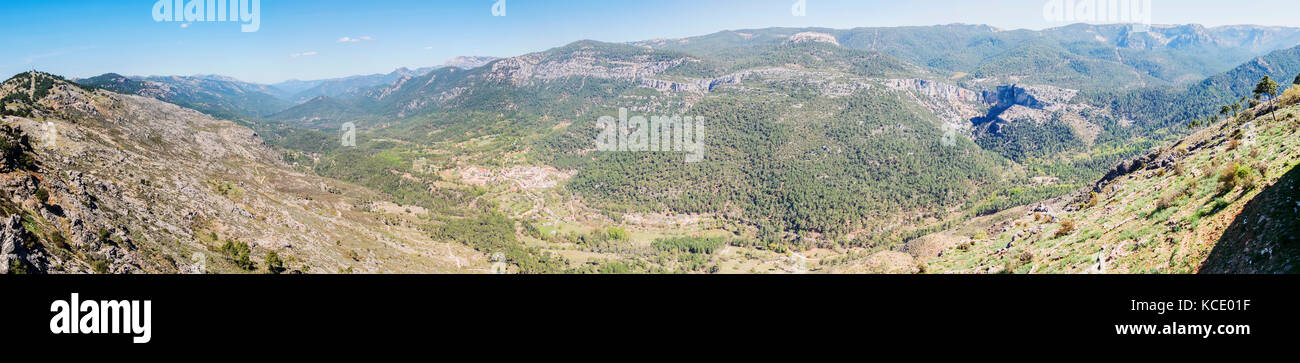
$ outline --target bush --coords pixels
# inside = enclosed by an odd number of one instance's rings
[[[609,239],[620,241],[626,241],[630,238],[630,234],[626,229],[618,227],[608,227],[606,233]]]
[[[709,254],[712,253],[726,244],[722,238],[679,237],[681,238],[663,238],[657,239],[652,243],[652,247],[661,251],[676,252],[683,252]]]
[[[1058,238],[1069,235],[1071,233],[1075,230],[1076,226],[1075,222],[1071,220],[1063,220],[1060,224],[1060,228],[1055,234],[1055,238]]]
[[[227,241],[221,248],[221,251],[227,254],[235,265],[245,270],[252,271],[256,268],[255,263],[250,259],[251,251],[247,243]]]
[[[1020,254],[1019,254],[1018,258],[1021,263],[1028,263],[1033,261],[1034,257],[1035,257],[1033,253],[1029,251],[1024,251]]]
[[[1247,109],[1242,112],[1238,120],[1242,122],[1253,120],[1256,118],[1256,113],[1253,109]],[[1256,102],[1258,101],[1253,101]]]
[[[1243,187],[1248,190],[1254,187],[1254,176],[1250,168],[1244,166],[1238,163],[1231,163],[1221,171],[1218,178],[1220,184],[1217,191],[1218,195],[1223,195],[1235,190],[1238,186]]]
[[[1156,211],[1159,211],[1167,209],[1173,206],[1175,201],[1181,196],[1181,193],[1168,192],[1161,195],[1156,204]]]
[[[1261,178],[1267,178],[1269,169],[1266,163],[1259,161],[1257,161],[1252,164],[1252,168],[1256,170]]]
[[[55,230],[50,233],[49,237],[51,244],[55,247],[59,249],[65,250],[69,250],[69,246],[65,238],[59,231]]]
[[[268,271],[273,274],[278,274],[282,273],[285,269],[283,266],[283,261],[279,258],[278,253],[274,251],[269,251],[266,256],[265,261]]]
[[[27,267],[27,264],[20,259],[12,259],[9,263],[8,273],[18,275],[27,274],[31,274]]]
[[[91,261],[91,266],[93,271],[98,274],[109,274],[109,264],[107,260],[98,258]]]
[[[1094,192],[1090,192],[1090,195],[1088,199],[1084,204],[1082,209],[1090,208],[1096,206],[1099,202],[1099,197],[1098,193]]]

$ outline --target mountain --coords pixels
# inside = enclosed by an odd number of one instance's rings
[[[391,84],[402,79],[425,74],[438,67],[431,67],[412,70],[407,68],[400,68],[388,74],[376,74],[306,82],[298,81],[291,81],[271,86],[278,87],[300,88],[306,86],[311,86],[291,94],[287,99],[297,103],[323,96],[333,98],[346,98],[355,97],[365,90],[378,86]]]
[[[447,60],[442,67],[454,67],[466,70],[468,70],[481,67],[499,58],[487,56],[460,56]]]
[[[271,85],[271,87],[288,91],[285,98],[296,103],[300,103],[323,96],[340,99],[346,99],[358,97],[371,88],[390,85],[402,80],[425,75],[430,72],[441,68],[454,67],[462,69],[471,69],[483,66],[489,62],[499,58],[482,56],[460,56],[447,60],[442,66],[426,67],[416,69],[400,68],[390,73],[355,76],[341,78],[306,81],[293,80]]]
[[[1078,24],[1039,31],[998,29],[990,26],[954,24],[926,27],[863,28],[842,30],[819,28],[775,28],[726,31],[704,36],[680,39],[644,41],[634,44],[724,58],[748,56],[757,49],[779,44],[792,35],[805,32],[817,32],[832,35],[843,47],[884,52],[915,64],[928,66],[943,71],[974,75],[976,81],[989,76],[994,83],[1024,82],[1052,80],[1055,86],[1082,89],[1129,88],[1152,84],[1192,82],[1227,69],[1260,54],[1300,44],[1300,28],[1245,26],[1207,28],[1197,25],[1158,25],[1143,33],[1132,32],[1129,25],[1100,25]],[[1115,69],[1102,74],[1083,71]],[[1009,78],[1003,71],[1022,71]]]
[[[1265,104],[1241,114],[1200,128],[1186,137],[1153,150],[1148,154],[1120,164],[1089,188],[1074,195],[1033,204],[977,220],[912,244],[913,255],[929,272],[952,273],[1296,273],[1300,267],[1300,223],[1296,223],[1300,201],[1296,188],[1300,180],[1300,106],[1300,88],[1291,88],[1281,98],[1282,108],[1271,116]]]
[[[474,70],[444,69],[373,91],[347,110],[371,110],[400,121],[363,125],[375,127],[374,137],[415,145],[462,142],[501,133],[503,141],[525,145],[530,158],[550,167],[576,171],[564,189],[581,195],[587,205],[603,210],[731,216],[761,227],[763,238],[775,243],[805,232],[845,235],[882,234],[898,238],[910,232],[885,228],[900,223],[911,226],[918,220],[902,215],[946,215],[952,208],[977,201],[1026,177],[1018,167],[1003,171],[1009,162],[1000,155],[981,149],[956,130],[970,129],[970,119],[984,115],[996,97],[945,82],[949,76],[878,52],[847,49],[816,33],[802,34],[745,59],[721,60],[640,46],[583,41],[547,51],[494,61]],[[601,115],[618,115],[620,107],[648,115],[680,113],[702,115],[715,124],[707,149],[718,151],[699,164],[677,165],[672,155],[589,154],[589,142],[596,132],[591,123]],[[297,120],[324,120],[343,107],[324,98],[312,106],[325,110],[317,115],[295,114]],[[489,142],[482,146],[491,155],[507,145]],[[1068,97],[1060,97],[1053,104],[1072,105]],[[468,160],[454,167],[479,167]],[[1059,188],[1055,186],[1034,191],[1043,194]]]
[[[278,113],[268,116],[269,119],[289,121],[301,127],[318,128],[336,128],[343,123],[352,121],[365,116],[365,112],[359,109],[347,101],[327,96],[319,96],[311,100],[300,104]]]
[[[306,81],[292,80],[270,85],[251,83],[228,77],[215,75],[130,77],[112,73],[75,81],[81,84],[102,88],[120,93],[135,94],[194,109],[219,118],[257,119],[271,116],[296,105],[323,96],[340,99],[355,98],[372,88],[389,85],[402,80],[426,74],[433,70],[446,67],[474,68],[495,59],[491,57],[467,56],[452,58],[443,66],[412,69],[400,68],[390,73],[354,76],[341,78]]]
[[[1220,73],[1183,87],[1149,87],[1131,90],[1096,91],[1084,94],[1082,101],[1100,107],[1110,109],[1125,119],[1146,120],[1144,128],[1150,131],[1156,128],[1182,124],[1187,120],[1218,114],[1220,106],[1233,103],[1246,104],[1244,99],[1252,96],[1255,84],[1264,76],[1269,76],[1283,84],[1292,79],[1296,73],[1300,73],[1300,46],[1277,50],[1262,56],[1251,59],[1225,72]]]
[[[930,27],[837,29],[777,28],[722,32],[699,37],[626,43],[579,41],[545,51],[398,76],[393,82],[295,82],[284,87],[327,92],[247,123],[285,163],[314,178],[357,186],[396,206],[388,209],[427,211],[404,222],[435,240],[471,248],[479,254],[501,254],[515,272],[855,272],[976,271],[954,252],[944,243],[972,238],[988,246],[1021,236],[992,235],[990,224],[1023,217],[1023,206],[1078,194],[1135,171],[1132,159],[1167,167],[1165,154],[1151,152],[1193,134],[1186,124],[1207,124],[1261,74],[1293,74],[1291,49],[1278,50],[1295,32],[1289,28],[1160,26],[1139,34],[1127,27],[1079,25],[1041,31],[1007,31],[985,26],[954,25]],[[705,124],[697,160],[689,160],[688,149],[658,148],[648,152],[603,151],[593,142],[606,136],[597,120],[623,117],[692,117]],[[347,121],[356,125],[356,146],[339,145],[339,126]],[[10,94],[14,114],[52,112],[23,107],[20,92]],[[153,86],[128,79],[105,83],[126,91]],[[985,273],[992,260],[1006,265],[1010,256],[971,258]],[[1051,272],[1075,272],[1078,265],[1054,262]],[[1126,201],[1120,213],[1129,213],[1149,200]],[[1076,256],[1042,249],[1029,254]],[[1271,128],[1270,143],[1287,131]],[[1011,226],[1024,229],[1028,220],[1013,221]]]
[[[257,118],[271,114],[287,108],[290,104],[276,95],[283,96],[283,92],[273,87],[240,81],[229,77],[204,75],[198,76],[171,76],[129,77],[110,73],[92,78],[77,80],[79,84],[101,88],[119,93],[130,94],[153,98],[202,112],[220,118]]]
[[[259,271],[332,273],[341,272],[462,272],[487,266],[483,255],[461,244],[433,240],[414,225],[431,211],[415,207],[398,207],[389,196],[359,186],[323,178],[287,163],[253,131],[237,124],[153,99],[80,86],[48,74],[28,72],[0,84],[7,111],[22,108],[28,116],[5,116],[0,131],[3,158],[0,162],[0,209],[5,217],[0,222],[0,273],[230,273]],[[130,86],[133,80],[115,76],[121,86]]]
[[[1186,120],[1214,115],[1225,97],[1182,97],[1209,91],[1205,75],[1232,70],[1234,58],[1249,63],[1253,47],[1284,45],[1292,29],[1258,28],[1255,42],[1196,26],[1155,27],[1148,34],[1131,34],[1126,27],[1074,26],[1040,32],[1000,30],[981,26],[935,27],[843,30],[780,28],[719,33],[702,37],[617,44],[581,41],[546,51],[497,60],[475,69],[443,69],[372,90],[341,107],[331,100],[318,100],[319,113],[295,114],[297,120],[325,119],[348,109],[382,152],[410,159],[428,159],[447,181],[493,186],[530,175],[553,175],[532,169],[558,170],[560,181],[538,190],[492,189],[483,197],[509,205],[508,216],[559,229],[577,228],[594,233],[610,225],[637,231],[664,227],[646,221],[691,219],[724,231],[734,246],[771,251],[795,250],[842,255],[897,249],[952,226],[1090,186],[1112,166],[1184,136]],[[619,115],[622,108],[630,115],[698,115],[711,122],[704,163],[683,163],[676,153],[608,153],[592,151],[598,117]],[[542,235],[534,243],[565,252],[597,247],[561,247],[587,235],[553,238]],[[673,268],[622,254],[612,260]],[[275,143],[288,149],[311,148],[291,141]],[[1253,72],[1230,76],[1236,88]],[[722,271],[730,270],[721,255],[711,257]],[[323,153],[321,163],[341,157]]]

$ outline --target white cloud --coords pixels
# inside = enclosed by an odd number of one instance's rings
[[[313,56],[317,55],[318,53],[314,51],[307,51],[309,52],[295,53],[290,55],[291,58],[296,58],[300,57]]]
[[[364,41],[370,41],[374,38],[370,36],[361,36],[356,38],[348,37],[343,37],[337,40],[337,43],[354,43]]]
[[[427,46],[423,48],[426,50],[432,50],[435,48],[432,46]]]

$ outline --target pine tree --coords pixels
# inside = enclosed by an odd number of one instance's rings
[[[1300,85],[1300,74],[1297,74],[1297,75],[1294,81],[1293,80],[1293,85]]]
[[[1260,83],[1257,84],[1254,94],[1257,99],[1263,95],[1267,95],[1269,103],[1268,109],[1271,112],[1273,108],[1273,101],[1275,100],[1278,90],[1279,85],[1272,80],[1270,76],[1264,76]],[[1276,113],[1272,116],[1276,122]]]

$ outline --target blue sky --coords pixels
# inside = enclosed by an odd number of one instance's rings
[[[130,75],[172,75],[219,74],[262,83],[388,72],[396,68],[432,66],[458,55],[513,56],[547,49],[583,39],[617,42],[701,35],[723,30],[783,26],[814,26],[839,28],[970,23],[1009,28],[1039,29],[1064,25],[1043,18],[1044,0],[806,0],[806,16],[792,16],[793,0],[506,0],[506,17],[493,17],[492,6],[499,0],[427,0],[317,1],[262,0],[258,32],[241,32],[239,22],[155,22],[152,15],[155,0],[8,0],[0,14],[0,74],[12,75],[32,68],[78,78],[113,72]],[[1300,26],[1300,0],[1153,0],[1152,21],[1159,24],[1199,23],[1209,26],[1237,24]]]

